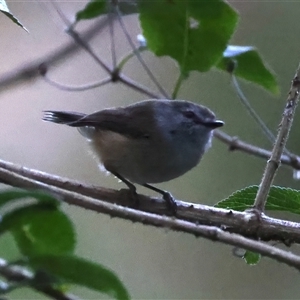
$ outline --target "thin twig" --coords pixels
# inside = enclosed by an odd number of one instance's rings
[[[293,121],[294,116],[297,105],[299,100],[300,84],[299,76],[300,70],[300,63],[292,82],[291,86],[284,111],[277,137],[273,148],[271,156],[267,163],[267,165],[260,184],[259,189],[257,193],[254,205],[254,209],[260,212],[263,212],[272,183],[276,174],[276,172],[280,165],[280,160],[286,144]]]
[[[176,99],[180,88],[183,81],[184,77],[182,73],[180,73],[175,84],[174,91],[173,89],[172,95],[172,99]]]
[[[262,131],[272,144],[273,144],[275,140],[275,136],[273,133],[267,126],[250,104],[247,98],[240,87],[238,82],[235,76],[233,75],[231,77],[232,79],[232,83],[239,98],[241,102],[245,107],[247,111],[260,127]]]
[[[158,95],[150,90],[146,87],[143,86],[129,78],[124,75],[116,73],[115,70],[112,69],[107,65],[99,58],[88,44],[84,40],[79,34],[79,33],[74,30],[72,26],[70,26],[67,32],[74,40],[77,44],[81,46],[84,50],[88,52],[95,61],[111,75],[113,83],[114,82],[119,81],[128,86],[142,93],[146,94],[151,97],[155,98],[159,98],[159,95]],[[140,56],[139,52],[134,46],[134,52],[135,50],[137,56]],[[151,72],[152,76],[154,75]],[[168,99],[168,95],[166,95],[167,97]]]
[[[214,136],[222,142],[228,145],[230,151],[236,151],[236,150],[244,152],[260,158],[267,159],[271,158],[270,157],[272,152],[263,148],[247,143],[241,140],[236,137],[231,136],[220,130],[215,130],[214,132]],[[289,156],[284,154],[281,157],[281,163],[285,165],[294,168],[292,169],[300,170],[300,157],[296,155],[291,153]]]
[[[75,42],[79,45],[88,53],[89,53],[92,58],[109,74],[113,74],[113,70],[103,61],[101,60],[89,45],[88,43],[83,40],[83,39],[79,34],[79,33],[74,30],[73,27],[69,27],[67,31],[68,34],[72,37]]]
[[[271,131],[250,104],[247,98],[244,94],[235,76],[233,74],[232,76],[232,82],[236,92],[243,105],[244,105],[247,111],[260,127],[262,131],[272,144],[274,143],[276,138],[272,131]],[[284,153],[289,156],[293,156],[293,155],[289,150],[285,148]]]
[[[108,77],[97,82],[79,86],[78,85],[74,86],[69,86],[55,81],[49,78],[47,74],[46,73],[43,77],[45,81],[51,85],[61,90],[74,92],[90,90],[91,89],[100,87],[111,82],[112,81],[111,77]]]
[[[115,6],[115,9],[117,16],[119,22],[124,34],[125,34],[127,40],[136,56],[140,63],[143,67],[145,71],[149,77],[155,85],[159,91],[166,99],[170,99],[170,97],[167,92],[157,80],[143,59],[139,52],[137,47],[134,44],[129,34],[123,21],[122,16],[118,7],[119,6]]]
[[[132,51],[124,56],[118,63],[117,65],[117,69],[120,71],[124,68],[125,64],[132,58],[136,56],[136,52],[140,52],[140,53],[144,51],[148,50],[147,47],[143,46],[139,46],[137,49],[137,51]]]
[[[125,85],[137,91],[150,97],[155,99],[159,99],[160,98],[158,94],[154,92],[153,92],[145,86],[142,85],[135,81],[123,74],[119,74],[118,79],[121,82]]]
[[[51,2],[52,5],[58,14],[59,16],[66,26],[68,28],[72,26],[74,27],[76,23],[75,24],[70,21],[66,16],[61,9],[59,5],[57,5],[57,0],[55,0]]]
[[[112,59],[112,63],[113,69],[116,69],[117,65],[116,51],[115,40],[114,22],[113,18],[113,14],[111,11],[108,15],[109,21],[109,28],[110,38],[111,46],[110,44]]]
[[[108,66],[108,65],[101,60],[95,53],[90,46],[90,45],[83,40],[75,29],[75,23],[72,23],[65,15],[57,4],[56,1],[53,1],[52,4],[55,8],[60,17],[67,27],[67,28],[66,32],[72,37],[74,41],[90,54],[93,59],[107,72],[111,75],[112,71]],[[108,19],[111,23],[111,16],[108,16]]]
[[[75,54],[80,48],[72,41],[61,47],[60,47],[53,51],[40,58],[35,59],[27,63],[17,67],[11,71],[3,74],[0,77],[0,92],[6,91],[12,86],[26,82],[30,82],[40,76],[40,66],[42,63],[47,66],[53,66],[61,61],[65,61],[65,57],[70,57],[71,54]],[[84,39],[88,41],[101,32],[106,26],[108,21],[107,17],[102,17],[104,18],[97,22],[92,27],[83,33]]]
[[[34,274],[28,270],[20,266],[8,264],[4,259],[0,258],[0,274],[9,281],[20,283],[24,282],[28,283],[26,285],[47,296],[54,299],[59,300],[80,300],[77,296],[67,293],[65,293],[58,289],[53,288],[52,286],[47,284],[39,285],[34,281]]]

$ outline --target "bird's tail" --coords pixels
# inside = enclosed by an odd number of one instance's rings
[[[85,114],[74,112],[54,111],[45,111],[43,116],[43,120],[60,124],[64,124],[75,127],[83,126],[82,122],[79,121],[87,115]]]

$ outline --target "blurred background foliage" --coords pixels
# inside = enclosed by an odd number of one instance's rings
[[[256,267],[249,267],[240,259],[233,256],[231,247],[183,234],[136,224],[64,205],[64,210],[72,219],[78,231],[77,255],[99,262],[115,271],[128,289],[133,299],[275,299],[298,299],[300,278],[296,270],[265,258]],[[113,84],[83,92],[66,92],[55,89],[41,80],[28,84],[24,84],[1,94],[0,127],[1,145],[0,154],[3,159],[51,173],[106,187],[123,188],[123,184],[99,171],[81,136],[74,129],[42,122],[41,117],[44,110],[65,110],[91,112],[112,106],[126,105],[145,99],[145,96],[119,84]],[[241,1],[228,1],[241,14],[237,31],[232,38],[231,44],[255,46],[268,64],[277,75],[281,92],[279,96],[275,96],[254,85],[242,82],[242,87],[250,102],[271,129],[275,132],[280,119],[289,87],[300,57],[299,21],[300,3],[283,1],[273,2]],[[171,192],[178,199],[211,205],[226,197],[238,189],[259,183],[266,161],[238,152],[229,152],[226,145],[214,140],[212,149],[206,154],[200,165],[182,177],[158,186]],[[31,34],[21,30],[7,18],[1,16],[1,74],[46,54],[70,40],[64,31],[64,25],[50,3],[34,2],[8,2],[10,9],[19,18]],[[210,107],[227,125],[223,128],[227,133],[254,144],[270,149],[270,144],[244,109],[231,86],[229,77],[223,72],[214,70],[202,74],[193,72],[179,92],[178,98],[194,101]],[[78,85],[98,80],[106,75],[83,50],[65,59],[58,67],[49,70],[49,76],[62,83]],[[175,63],[167,58],[158,58],[148,52],[142,55],[166,90],[172,91],[178,72]],[[109,33],[106,29],[90,43],[103,60],[110,62]],[[134,57],[123,70],[130,76],[153,89],[152,83]],[[275,184],[299,189],[300,183],[294,180],[291,169],[282,166],[276,179]],[[11,237],[7,235],[0,243],[0,257],[11,259],[17,258],[17,252]],[[300,151],[298,132],[300,121],[297,115],[288,144],[289,149],[299,155]],[[65,1],[58,4],[66,15],[72,19],[76,12],[85,5],[81,2]],[[120,58],[129,52],[130,48],[118,26],[116,30],[117,54]],[[25,289],[11,293],[11,299],[40,299],[44,297]],[[137,16],[131,15],[123,18],[133,37],[140,33]],[[80,288],[73,288],[73,292],[85,299],[99,299],[99,294]],[[92,21],[80,22],[78,29],[88,28]],[[298,246],[293,246],[293,251],[298,252]],[[148,195],[148,190],[139,189]],[[289,214],[281,217],[293,218]]]

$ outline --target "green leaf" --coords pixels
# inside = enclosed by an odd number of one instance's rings
[[[279,87],[276,78],[274,74],[264,63],[262,59],[259,55],[257,51],[254,47],[246,46],[235,46],[231,45],[224,51],[222,60],[218,63],[217,67],[222,70],[232,72],[237,76],[249,81],[257,84],[270,91],[275,94],[279,94]]]
[[[255,265],[258,264],[261,258],[261,255],[260,254],[249,251],[246,251],[243,257],[243,258],[247,264],[251,265]]]
[[[300,214],[300,191],[294,189],[281,187],[277,186],[272,186],[269,194],[267,200],[266,206],[266,210],[275,211],[285,211],[297,214]],[[215,205],[215,207],[230,209],[233,209],[239,211],[243,211],[247,209],[252,208],[254,203],[255,197],[258,190],[258,186],[250,186],[246,188],[238,191],[237,191],[230,196],[226,199],[222,200]]]
[[[85,7],[84,9],[76,13],[76,20],[77,21],[96,18],[102,15],[107,13],[107,0],[91,0]],[[118,3],[118,7],[122,15],[127,15],[131,14],[138,13],[137,4],[133,2],[129,2],[121,1]]]
[[[15,23],[19,26],[23,28],[24,30],[28,32],[28,31],[14,15],[10,13],[10,12],[7,5],[5,0],[0,0],[0,12],[1,12],[7,16],[9,18]]]
[[[130,299],[128,292],[118,277],[111,271],[98,264],[73,255],[64,255],[60,256],[50,255],[44,255],[46,256],[32,257],[29,261],[31,265],[38,270],[42,269],[64,280],[68,283],[70,283],[84,286],[88,288],[93,289],[111,296],[117,299]]]
[[[55,254],[73,253],[75,246],[75,233],[73,227],[73,225],[67,216],[62,212],[53,207],[42,204],[34,204],[16,209],[4,215],[0,223],[0,233],[10,231],[15,239],[21,253],[26,256],[31,256],[41,254],[46,254],[50,253]]]
[[[0,208],[7,204],[11,202],[17,201],[21,202],[25,199],[29,198],[33,198],[37,200],[42,204],[48,205],[49,206],[58,207],[60,203],[52,196],[42,191],[30,191],[15,189],[10,189],[8,190],[4,190],[0,191]]]
[[[92,19],[97,17],[101,15],[106,13],[106,4],[107,4],[106,0],[92,0],[86,5],[84,9],[76,13],[76,21],[84,20],[88,19]]]
[[[140,15],[140,20],[144,37],[146,38],[148,47],[152,51],[158,56],[168,55],[177,61],[183,74],[187,74],[189,71],[196,70],[204,72],[209,70],[213,66],[220,60],[229,40],[235,29],[238,19],[238,15],[227,3],[220,0],[206,1],[208,0],[188,0],[184,1],[180,0],[158,0],[154,1],[144,0],[138,0]]]

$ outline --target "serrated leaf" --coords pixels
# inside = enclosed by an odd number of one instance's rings
[[[146,38],[149,49],[159,56],[167,55],[176,60],[180,67],[182,73],[186,75],[189,71],[196,70],[203,72],[207,71],[220,60],[229,40],[235,29],[238,19],[238,15],[227,3],[220,0],[211,1],[203,0],[188,0],[184,1],[180,0],[161,0],[155,1],[143,0],[139,0],[138,5],[140,13],[140,20],[144,37]]]
[[[12,14],[10,12],[7,5],[5,0],[0,0],[0,12],[1,12],[7,16],[9,18],[15,23],[19,26],[23,28],[24,30],[28,32],[28,31],[16,17]]]
[[[253,252],[247,250],[244,256],[243,257],[243,258],[247,264],[251,265],[255,265],[258,264],[261,258],[261,255],[257,253]]]
[[[277,186],[272,186],[269,194],[267,200],[266,206],[266,210],[277,211],[285,211],[297,214],[300,214],[300,191],[294,189],[281,187]],[[222,200],[215,205],[215,207],[231,209],[239,211],[243,211],[247,209],[252,208],[254,203],[255,197],[258,190],[258,186],[250,186],[246,188],[238,191],[237,191],[230,196],[226,199]]]
[[[92,19],[97,17],[107,12],[106,9],[107,1],[105,0],[92,0],[86,5],[84,9],[76,13],[76,21],[84,20],[88,19]]]
[[[38,270],[42,269],[69,283],[80,285],[88,288],[93,289],[111,296],[117,299],[130,299],[128,292],[118,277],[111,271],[98,264],[73,255],[64,255],[60,256],[50,255],[45,255],[47,256],[32,257],[29,261],[34,268]]]
[[[54,207],[58,207],[60,203],[52,196],[42,191],[30,191],[15,189],[12,189],[8,190],[1,190],[0,193],[0,208],[7,204],[11,202],[20,201],[20,202],[24,200],[24,199],[33,198],[42,204],[48,205]]]
[[[75,246],[75,234],[72,223],[66,215],[62,212],[53,207],[42,204],[34,204],[16,209],[4,215],[0,223],[0,234],[9,230],[12,234],[16,242],[21,253],[26,256],[31,256],[41,254],[46,254],[50,253],[55,254],[73,253]]]
[[[229,45],[223,54],[223,57],[216,67],[222,70],[232,72],[237,76],[251,82],[259,85],[273,93],[278,95],[279,87],[276,78],[273,72],[267,67],[255,48],[248,46],[237,46]]]

